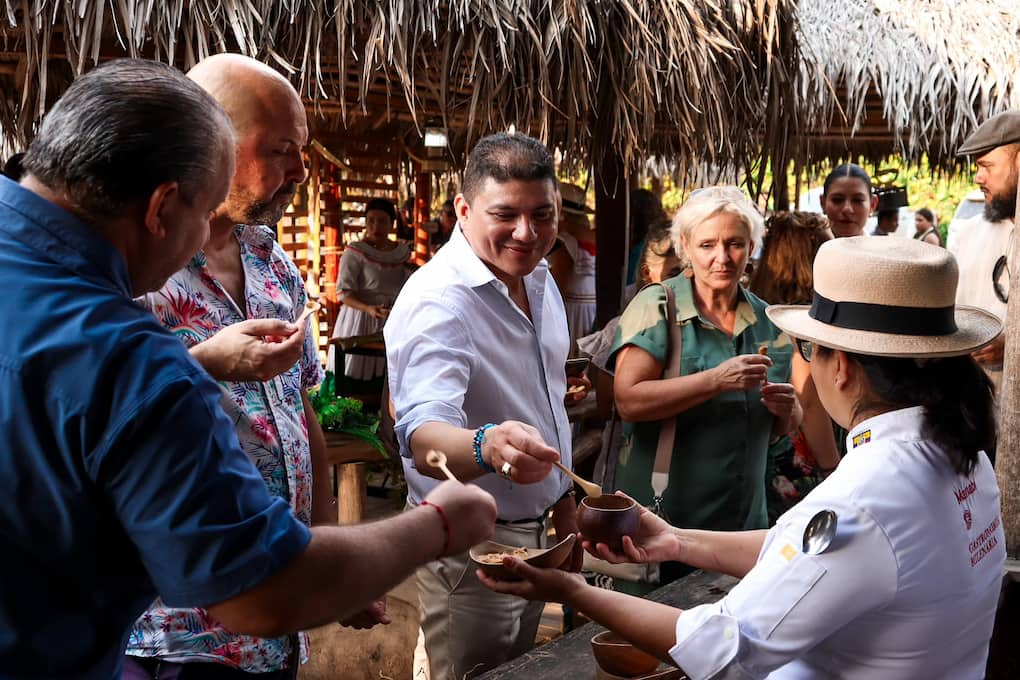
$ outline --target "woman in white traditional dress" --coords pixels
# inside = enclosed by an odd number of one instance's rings
[[[549,254],[550,271],[562,295],[567,316],[570,339],[570,357],[578,354],[577,339],[591,333],[596,315],[595,252],[595,236],[588,215],[593,212],[586,204],[584,191],[576,185],[561,184],[562,208],[557,242]]]
[[[397,215],[392,202],[377,198],[368,202],[365,213],[365,231],[362,239],[347,246],[341,257],[337,287],[342,306],[339,312],[332,336],[336,338],[371,334],[381,330],[397,295],[410,273],[409,261],[410,247],[405,243],[389,239]],[[385,369],[385,357],[347,356],[342,372],[349,378],[366,381],[383,376]],[[329,364],[334,364],[333,351],[331,347]],[[339,374],[342,367],[335,367],[335,372]]]

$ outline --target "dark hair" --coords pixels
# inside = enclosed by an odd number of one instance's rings
[[[935,225],[935,216],[932,210],[925,208],[920,208],[915,212],[925,218],[929,222]]]
[[[4,163],[2,173],[3,175],[16,182],[20,181],[25,172],[24,163],[25,152],[19,152],[14,154]]]
[[[827,196],[832,183],[836,180],[845,177],[852,177],[860,180],[866,185],[869,198],[873,192],[873,188],[870,176],[864,169],[857,165],[852,163],[848,163],[839,166],[829,173],[824,182],[822,196]]]
[[[898,209],[879,210],[876,215],[876,219],[878,222],[882,222],[886,220],[893,219],[898,220],[898,216],[899,212]]]
[[[632,246],[645,239],[652,225],[668,218],[662,206],[660,198],[648,189],[639,188],[631,191],[629,198],[630,204],[629,208],[630,214],[630,240]]]
[[[387,199],[379,198],[373,198],[366,204],[365,213],[367,213],[372,210],[384,212],[390,217],[391,221],[396,220],[396,210],[393,203]]]
[[[682,251],[678,253],[672,241],[672,224],[670,220],[664,219],[652,224],[648,229],[645,238],[645,244],[641,254],[637,276],[639,286],[651,282],[644,277],[649,264],[657,260],[663,260],[670,257],[679,259],[678,268],[674,271],[666,272],[663,278],[670,278],[680,274],[686,265],[686,259]]]
[[[448,210],[455,213],[455,204],[452,199],[448,199],[443,203],[441,209],[441,213]]]
[[[771,304],[810,304],[813,297],[813,262],[820,246],[832,238],[827,218],[819,214],[807,212],[776,212],[766,222],[767,229],[759,262],[755,267],[748,286],[753,293]]]
[[[497,133],[483,138],[476,144],[467,161],[462,187],[462,192],[469,204],[481,189],[486,180],[490,178],[498,182],[519,181],[538,181],[547,179],[557,186],[552,155],[546,147],[536,139],[520,134]]]
[[[225,153],[233,153],[233,128],[225,112],[209,94],[174,68],[158,62],[135,59],[120,59],[103,64],[75,80],[46,116],[24,159],[25,169],[47,187],[64,195],[85,218],[91,220],[117,215],[129,206],[149,198],[158,185],[177,180],[183,200],[189,202],[208,185]]]
[[[925,413],[925,435],[945,451],[955,471],[960,474],[969,474],[976,464],[978,452],[983,450],[993,459],[996,443],[996,426],[994,388],[988,377],[970,355],[933,359],[892,358],[847,353],[848,357],[863,369],[871,387],[871,399],[855,404],[854,415],[878,409],[900,408],[923,406]],[[833,352],[829,348],[817,346],[814,352],[825,354]]]

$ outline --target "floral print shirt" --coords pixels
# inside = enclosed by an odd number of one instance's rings
[[[245,309],[240,310],[206,266],[205,254],[199,251],[185,268],[175,274],[162,289],[139,300],[155,313],[161,324],[179,337],[189,348],[213,336],[221,328],[248,319],[279,319],[294,321],[305,308],[307,297],[299,270],[274,240],[272,230],[263,226],[239,225],[236,230],[245,278]],[[267,382],[220,382],[224,390],[223,409],[234,422],[240,444],[260,472],[271,493],[289,500],[296,516],[307,525],[311,523],[312,470],[302,392],[322,382],[323,371],[312,334],[307,334],[302,359],[287,371]],[[130,635],[126,654],[137,656],[155,656],[174,662],[203,661],[217,662],[249,672],[271,672],[284,667],[292,648],[289,638],[263,639],[230,633],[202,609],[170,609],[158,598],[136,623]]]

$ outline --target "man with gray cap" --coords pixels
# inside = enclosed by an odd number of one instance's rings
[[[1006,313],[1005,299],[1009,285],[1004,270],[1012,236],[1018,183],[1018,164],[1020,157],[1020,111],[1008,111],[989,118],[972,133],[958,150],[957,155],[974,157],[978,168],[975,180],[985,197],[984,213],[967,221],[954,251],[960,270],[960,278],[957,293],[957,304],[971,305],[986,309],[1004,320]],[[1005,334],[975,353],[974,357],[985,370],[998,389],[1001,381]]]

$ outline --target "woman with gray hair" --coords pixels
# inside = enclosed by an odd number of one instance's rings
[[[802,413],[789,378],[794,343],[765,316],[766,303],[739,285],[754,245],[754,235],[762,233],[762,219],[752,202],[737,187],[712,187],[695,191],[674,217],[672,235],[675,248],[685,254],[689,266],[683,274],[642,290],[628,306],[621,319],[609,361],[615,368],[615,397],[619,413],[627,425],[616,473],[617,486],[647,506],[653,499],[651,480],[660,429],[669,419],[676,419],[676,433],[668,472],[669,483],[659,505],[671,522],[690,528],[726,530],[757,529],[767,527],[765,484],[766,453],[770,442],[799,427]],[[663,377],[671,347],[666,311],[665,285],[673,291],[676,322],[681,330],[679,377]],[[664,583],[686,573],[676,562],[663,564],[660,578]]]

